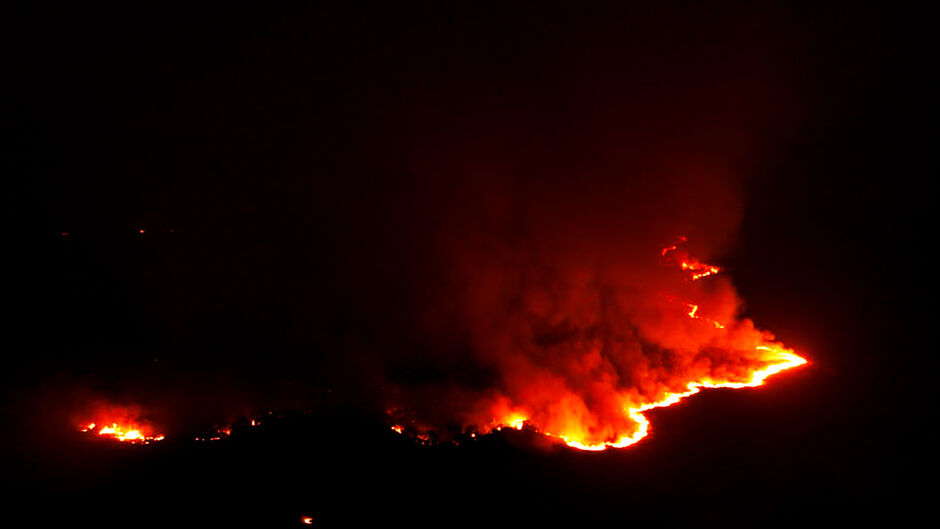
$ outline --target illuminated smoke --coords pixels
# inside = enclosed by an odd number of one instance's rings
[[[431,376],[404,378],[390,397],[390,420],[395,431],[434,432],[444,438],[454,432],[486,433],[501,428],[530,428],[580,449],[593,450],[632,445],[649,434],[650,426],[642,411],[673,404],[703,388],[759,386],[770,375],[806,362],[740,314],[740,300],[719,267],[700,261],[687,250],[685,236],[672,243],[651,240],[657,229],[633,235],[628,229],[637,212],[626,212],[623,219],[608,217],[610,210],[562,221],[564,208],[547,208],[546,213],[528,217],[527,236],[511,241],[504,234],[474,230],[445,237],[439,291],[419,315],[418,332],[426,338],[426,353],[416,358],[431,365]],[[635,224],[649,229],[648,221]]]

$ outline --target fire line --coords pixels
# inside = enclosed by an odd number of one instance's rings
[[[590,429],[598,423],[586,423],[567,407],[562,398],[549,413],[531,413],[524,403],[515,405],[507,398],[494,407],[493,420],[481,429],[470,433],[470,438],[508,428],[519,430],[528,429],[559,440],[576,449],[591,451],[628,447],[647,437],[652,430],[645,411],[670,406],[706,388],[741,388],[762,386],[768,377],[808,363],[806,359],[784,345],[774,341],[772,335],[755,329],[749,320],[719,321],[710,317],[701,305],[672,295],[663,295],[667,305],[663,310],[666,314],[673,310],[689,319],[707,324],[712,331],[697,331],[732,352],[725,357],[705,358],[708,367],[699,370],[697,374],[680,372],[662,384],[685,389],[658,392],[646,397],[641,393],[617,390],[616,397],[621,404],[619,421],[634,424],[632,430],[621,426],[619,433],[616,426],[607,429],[620,434],[605,440]],[[662,265],[682,271],[687,282],[697,282],[718,274],[722,269],[690,257],[681,247],[687,238],[681,236],[675,243],[661,249]],[[401,434],[407,430],[397,423],[391,430]],[[542,426],[552,420],[556,429]],[[675,378],[689,376],[685,381]],[[727,358],[728,366],[720,363]],[[551,413],[562,416],[561,421]],[[709,344],[703,341],[699,347]]]

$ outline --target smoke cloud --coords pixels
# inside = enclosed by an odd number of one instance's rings
[[[517,416],[542,430],[600,444],[633,434],[641,426],[623,410],[655,402],[670,393],[687,391],[686,383],[703,378],[744,381],[762,360],[754,350],[771,338],[738,317],[742,303],[724,275],[691,282],[688,274],[663,262],[662,249],[685,235],[682,252],[709,263],[731,244],[742,213],[740,189],[761,134],[749,115],[726,99],[675,101],[668,94],[637,105],[637,93],[625,92],[623,108],[582,128],[575,119],[554,125],[521,110],[481,120],[434,119],[431,112],[419,120],[429,135],[410,136],[410,169],[376,199],[370,194],[353,203],[355,240],[353,274],[362,307],[370,307],[369,319],[381,329],[376,347],[381,383],[394,420],[442,433],[473,428],[485,431]],[[665,129],[676,136],[668,139],[653,132]],[[695,318],[688,316],[691,305],[701,307]],[[717,106],[725,112],[720,122],[714,121]]]

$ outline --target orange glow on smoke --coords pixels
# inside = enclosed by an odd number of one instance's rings
[[[562,376],[548,372],[536,363],[525,363],[524,355],[513,368],[515,386],[477,403],[468,423],[475,424],[470,437],[508,428],[530,430],[561,441],[575,449],[596,451],[633,445],[649,435],[652,427],[644,412],[652,409],[670,406],[704,388],[743,388],[761,386],[769,376],[806,364],[807,360],[775,340],[771,334],[757,329],[750,320],[736,316],[738,301],[729,283],[701,281],[719,273],[721,269],[689,257],[682,247],[685,237],[660,250],[662,264],[683,274],[663,281],[663,290],[674,288],[681,296],[661,291],[631,303],[645,311],[636,316],[643,329],[627,336],[634,341],[620,349],[610,349],[610,338],[593,335],[590,327],[582,334],[571,334],[552,353],[551,359],[567,369]],[[564,377],[580,377],[580,391],[573,388]],[[400,433],[404,430],[399,426],[392,429]]]
[[[578,420],[578,414],[565,409],[559,414],[570,418],[570,420],[553,421],[561,426],[556,429],[536,429],[542,434],[562,440],[569,446],[583,450],[597,451],[609,448],[622,448],[635,444],[650,433],[650,424],[643,412],[655,408],[670,406],[689,396],[697,393],[703,388],[735,388],[754,387],[762,385],[767,377],[807,363],[806,359],[780,344],[769,341],[764,335],[760,335],[758,343],[750,344],[751,350],[748,356],[751,363],[746,376],[742,377],[738,374],[720,378],[711,376],[695,378],[684,383],[685,391],[666,391],[648,403],[636,395],[626,394],[621,396],[623,413],[635,426],[632,432],[623,434],[611,440],[593,440],[587,427]],[[666,264],[689,272],[689,281],[695,281],[718,273],[720,268],[679,254],[678,260],[667,260]],[[720,331],[731,332],[720,322],[701,316],[699,304],[682,303],[688,318],[707,322]],[[529,422],[526,416],[517,411],[497,419],[495,429],[505,426],[521,429],[524,422]],[[676,252],[681,252],[678,247],[687,239],[680,237],[678,243],[661,249],[661,255],[667,258]]]

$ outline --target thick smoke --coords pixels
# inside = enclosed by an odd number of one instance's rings
[[[690,234],[698,256],[708,258],[710,249],[695,242],[725,242],[739,219],[739,203],[726,175],[705,176],[637,174],[638,168],[623,167],[598,176],[585,166],[583,176],[553,179],[540,172],[501,179],[467,178],[460,189],[433,190],[419,206],[430,209],[419,242],[403,245],[401,254],[386,256],[407,263],[399,298],[389,300],[411,348],[399,356],[382,355],[392,386],[390,404],[415,413],[410,417],[437,429],[473,427],[487,429],[517,410],[539,428],[597,442],[616,439],[636,428],[623,411],[624,398],[638,405],[660,399],[665,392],[684,392],[686,383],[703,374],[723,375],[749,366],[754,355],[744,352],[760,343],[760,335],[745,323],[728,332],[689,317],[686,302],[702,306],[710,320],[733,322],[740,305],[730,284],[722,276],[692,283],[683,271],[664,266],[659,251],[681,234]],[[437,184],[430,178],[421,185],[427,190]]]

